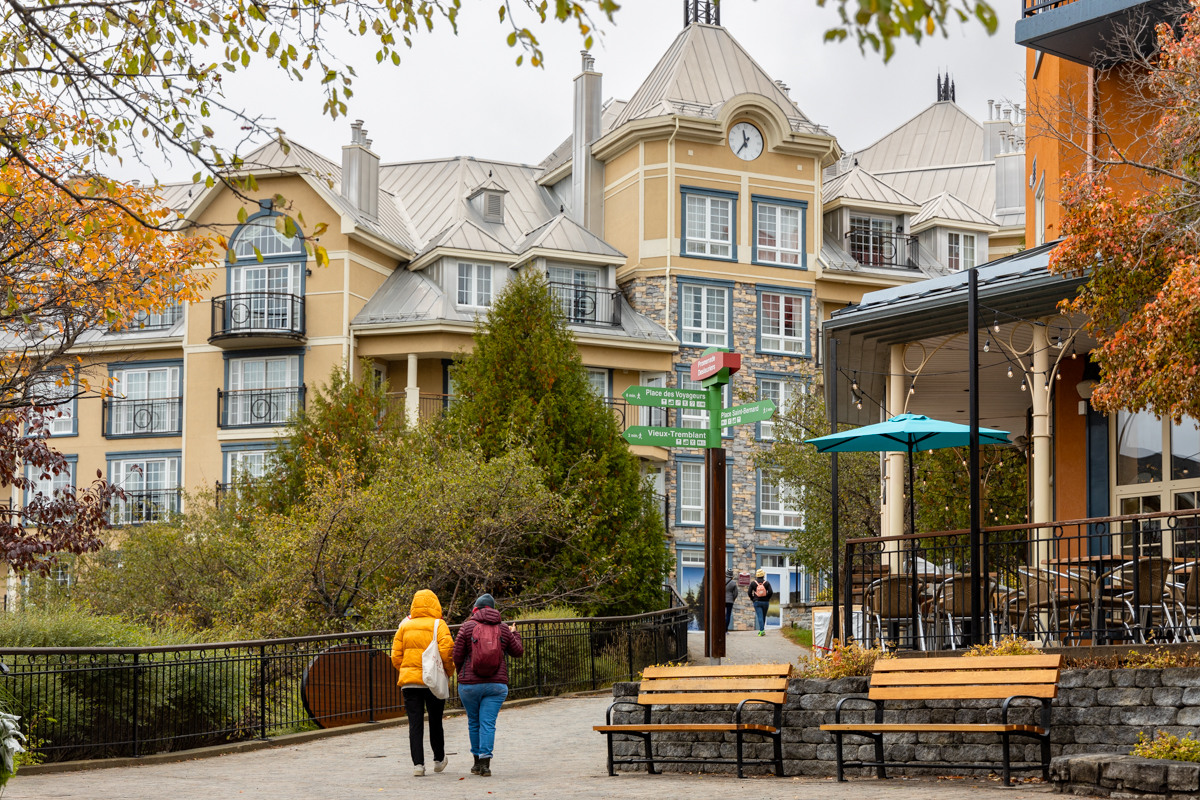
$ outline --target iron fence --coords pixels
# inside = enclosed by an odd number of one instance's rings
[[[123,496],[114,500],[110,514],[111,524],[115,526],[144,524],[163,521],[180,511],[181,499],[181,490],[176,488],[135,491],[124,491]]]
[[[551,293],[569,324],[609,327],[619,327],[621,323],[620,290],[603,288],[581,284],[550,282],[549,286]]]
[[[0,686],[13,697],[32,751],[47,762],[139,755],[193,748],[356,722],[372,722],[404,714],[389,655],[394,631],[373,631],[350,634],[164,647],[60,648],[0,648]],[[615,681],[632,679],[647,666],[687,659],[687,609],[671,608],[636,616],[518,621],[513,623],[524,640],[525,656],[509,660],[510,698],[520,698],[599,689]],[[457,687],[452,680],[450,706],[457,705]]]
[[[863,227],[853,227],[845,236],[848,242],[848,250],[858,263],[863,266],[890,268],[917,269],[920,265],[920,249],[918,237],[904,234],[882,232]]]
[[[893,647],[928,650],[962,648],[974,641],[993,641],[1009,634],[1048,646],[1200,642],[1200,509],[982,528],[978,552],[972,555],[969,530],[847,540],[841,601],[851,636]]]
[[[269,336],[302,339],[306,332],[305,297],[285,292],[258,291],[230,294],[212,298],[212,326],[210,339],[243,336]]]
[[[306,385],[295,387],[246,389],[229,391],[217,389],[217,419],[219,428],[266,426],[276,426],[289,423],[293,415],[305,406]]]
[[[182,433],[182,397],[168,398],[140,399],[106,399],[102,401],[102,409],[105,416],[105,434],[107,438],[174,435]]]

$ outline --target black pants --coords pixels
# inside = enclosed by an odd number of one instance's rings
[[[411,757],[414,765],[424,765],[423,733],[425,710],[429,711],[430,742],[435,761],[445,761],[444,738],[442,718],[446,700],[439,699],[426,687],[405,687],[402,691],[408,722]]]

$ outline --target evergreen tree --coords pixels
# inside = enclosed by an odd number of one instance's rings
[[[550,489],[575,498],[574,507],[588,515],[588,536],[570,550],[551,542],[530,539],[530,560],[547,592],[571,570],[591,571],[598,563],[617,566],[616,579],[602,588],[592,611],[635,612],[660,607],[668,562],[662,518],[649,486],[640,473],[637,458],[629,451],[613,414],[591,390],[572,335],[542,275],[528,271],[514,278],[498,296],[486,319],[477,320],[472,353],[460,355],[451,369],[457,398],[447,418],[448,432],[480,446],[487,457],[495,457],[520,444],[530,447]]]

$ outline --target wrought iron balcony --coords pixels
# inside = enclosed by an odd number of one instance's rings
[[[105,438],[115,438],[180,435],[182,431],[182,397],[170,398],[144,399],[125,399],[115,398],[102,401],[105,415]]]
[[[111,510],[111,525],[138,525],[163,521],[179,512],[181,492],[178,488],[138,491],[124,491],[125,499],[114,499]]]
[[[123,333],[150,331],[163,331],[174,327],[183,316],[183,306],[176,304],[169,306],[160,312],[139,311],[130,322],[114,332]]]
[[[861,228],[854,228],[845,235],[848,245],[847,250],[861,266],[876,268],[905,269],[919,269],[920,250],[917,236],[902,234],[884,234]]]
[[[215,297],[212,301],[212,331],[208,342],[228,347],[258,347],[274,343],[287,344],[302,340],[306,337],[305,297],[284,292],[246,292]]]
[[[227,391],[218,389],[218,426],[224,428],[275,426],[288,424],[295,413],[304,407],[306,387],[302,385],[298,387],[254,389]]]
[[[565,283],[549,282],[549,289],[559,305],[568,324],[609,327],[619,327],[621,323],[620,312],[620,290],[594,287]]]

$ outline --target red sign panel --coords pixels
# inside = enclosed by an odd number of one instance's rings
[[[741,356],[737,353],[725,352],[717,352],[712,354],[704,355],[692,363],[690,372],[692,381],[701,381],[717,373],[724,368],[728,368],[731,375],[740,369]]]

